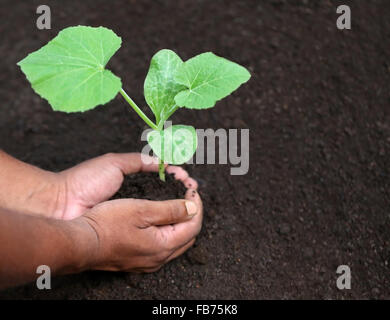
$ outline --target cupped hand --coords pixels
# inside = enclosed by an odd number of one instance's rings
[[[156,201],[133,199],[121,199],[104,202],[87,211],[86,214],[74,221],[86,225],[96,240],[95,250],[89,250],[90,257],[87,268],[99,270],[137,272],[153,272],[161,268],[164,264],[180,255],[193,245],[195,239],[201,228],[203,214],[202,203],[198,193],[195,189],[188,189],[184,199],[178,200]]]
[[[84,214],[87,210],[92,208],[98,204],[107,200],[115,194],[121,186],[125,175],[140,172],[158,172],[158,164],[154,158],[138,153],[110,153],[105,155],[89,160],[67,170],[60,172],[58,176],[63,191],[60,197],[59,206],[55,212],[54,218],[68,220],[76,218]],[[176,179],[180,180],[188,188],[195,190],[197,189],[197,184],[195,180],[188,176],[188,173],[182,168],[174,166],[167,166],[166,171],[174,174]]]

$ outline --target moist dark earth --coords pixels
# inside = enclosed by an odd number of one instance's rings
[[[118,199],[131,197],[138,199],[157,200],[161,201],[166,200],[184,198],[186,189],[180,181],[174,179],[174,176],[169,174],[165,174],[166,181],[164,182],[157,178],[156,173],[139,173],[130,175],[125,178],[120,189],[117,193],[113,195],[111,199]]]
[[[390,145],[390,2],[386,0],[358,1],[271,1],[224,1],[220,0],[174,1],[45,1],[52,9],[52,30],[38,30],[35,26],[37,1],[15,1],[1,0],[0,13],[5,18],[0,20],[0,147],[17,158],[49,170],[60,171],[92,157],[109,152],[140,152],[146,143],[140,139],[144,124],[119,95],[108,104],[81,114],[68,114],[52,111],[48,103],[35,94],[16,63],[54,37],[62,28],[73,25],[107,26],[123,38],[122,47],[110,61],[108,68],[121,77],[125,89],[149,116],[143,96],[143,83],[152,55],[163,47],[173,49],[185,60],[202,52],[211,51],[246,66],[252,72],[252,79],[231,96],[218,103],[215,108],[203,111],[179,109],[172,118],[174,123],[190,124],[198,128],[250,129],[250,167],[247,175],[230,176],[230,165],[184,165],[185,169],[200,182],[199,192],[204,202],[204,223],[196,244],[189,252],[152,274],[93,272],[54,278],[51,290],[39,291],[33,284],[0,292],[1,299],[341,299],[390,299],[390,195],[389,191]],[[130,176],[120,192],[122,196],[152,198],[175,198],[183,192],[176,184],[161,186],[157,174]],[[339,30],[336,26],[336,7],[341,4],[349,4],[352,14],[352,30]],[[348,265],[351,269],[351,290],[339,290],[336,285],[338,265]]]

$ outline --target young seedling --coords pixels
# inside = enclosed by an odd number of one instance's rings
[[[200,54],[184,62],[175,52],[165,49],[159,51],[153,56],[144,84],[144,97],[155,117],[155,122],[148,118],[122,88],[121,79],[105,68],[109,60],[121,46],[121,39],[112,30],[102,27],[75,26],[66,28],[47,44],[18,63],[37,94],[48,101],[53,110],[67,112],[82,112],[107,103],[115,97],[119,92],[140,117],[153,129],[147,136],[148,143],[159,160],[159,177],[165,181],[164,164],[182,164],[190,160],[197,148],[197,138],[195,129],[191,126],[174,125],[164,129],[164,124],[178,108],[204,109],[213,107],[217,101],[227,96],[250,78],[250,74],[244,67],[209,52]]]

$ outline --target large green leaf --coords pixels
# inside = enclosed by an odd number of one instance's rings
[[[144,83],[144,91],[145,99],[155,115],[157,124],[161,120],[165,121],[169,116],[176,106],[174,98],[176,94],[186,87],[174,81],[177,68],[181,66],[183,62],[179,56],[174,52],[167,49],[163,49],[156,53],[152,58],[147,76]]]
[[[178,125],[174,125],[160,131],[154,130],[150,132],[147,137],[148,142],[155,154],[161,159],[170,164],[182,164],[188,161],[192,157],[196,150],[197,146],[197,135],[195,130],[192,126]]]
[[[39,95],[48,100],[53,109],[68,112],[84,111],[106,103],[115,97],[121,87],[121,80],[110,71],[105,69],[106,64],[112,56],[121,46],[121,39],[112,31],[103,27],[98,28],[82,26],[65,28],[57,36],[41,49],[30,54],[24,59],[18,63],[27,78],[31,83],[32,87]]]
[[[243,67],[235,63],[209,52],[195,56],[184,63],[177,70],[175,79],[178,83],[185,85],[187,89],[180,92],[175,96],[175,101],[178,106],[196,109],[203,109],[213,107],[217,101],[225,97],[234,91],[242,84],[250,79],[250,73]]]

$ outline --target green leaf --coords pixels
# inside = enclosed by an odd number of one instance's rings
[[[41,49],[30,54],[18,64],[27,77],[36,93],[48,100],[53,109],[66,112],[73,112],[89,110],[101,104],[105,104],[115,97],[121,87],[121,80],[110,71],[105,69],[106,64],[113,55],[121,46],[121,39],[112,31],[103,27],[94,27],[78,26],[64,29],[57,36]]]
[[[175,79],[178,83],[185,85],[187,89],[180,92],[175,96],[175,101],[179,106],[194,109],[204,109],[213,107],[217,101],[227,96],[235,90],[242,84],[246,82],[250,79],[250,73],[243,67],[235,63],[209,52],[195,56],[185,62],[177,71]]]
[[[157,124],[162,120],[165,121],[169,117],[176,106],[174,98],[177,93],[185,89],[185,86],[182,85],[175,82],[174,78],[177,70],[183,63],[180,57],[174,52],[167,49],[163,49],[156,53],[152,58],[147,76],[144,83],[144,93],[146,101],[155,115]]]
[[[150,132],[147,137],[148,142],[155,154],[161,159],[167,163],[172,164],[182,164],[188,161],[192,157],[196,150],[197,146],[197,135],[194,127],[182,125],[173,125],[161,131],[154,130]]]

